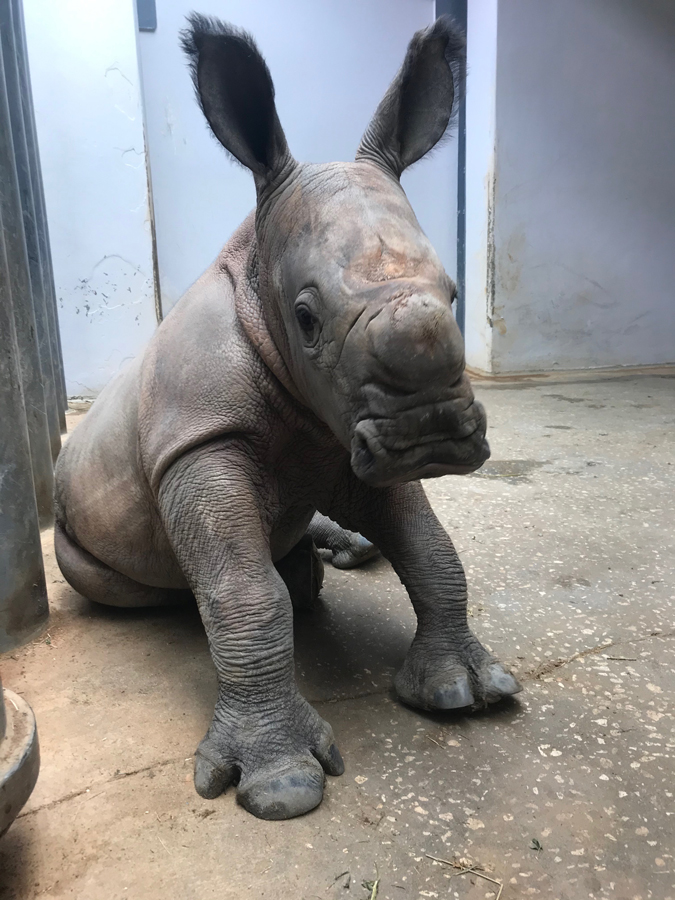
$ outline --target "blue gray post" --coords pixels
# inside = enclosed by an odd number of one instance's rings
[[[14,27],[9,0],[0,0],[0,194],[0,423],[0,625],[0,651],[11,649],[38,633],[47,621],[48,609],[39,528],[52,520],[52,460],[60,447],[59,408],[43,274],[36,262],[41,262],[33,185],[23,112]]]

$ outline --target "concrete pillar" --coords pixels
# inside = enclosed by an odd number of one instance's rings
[[[21,362],[14,319],[14,305],[30,304],[30,287],[24,245],[18,238],[22,234],[21,207],[15,202],[0,202],[0,209],[0,356],[0,437],[0,653],[23,643],[41,629],[48,615],[48,604],[41,549],[38,517],[32,471],[32,464],[21,374]],[[2,61],[0,56],[0,197],[3,201],[16,190],[16,171],[7,149],[9,131],[9,109],[7,104]]]
[[[36,724],[32,710],[21,697],[8,690],[4,691],[0,680],[0,838],[5,833],[29,797],[37,780],[40,760]]]
[[[46,408],[38,334],[31,290],[19,189],[14,162],[14,151],[4,88],[0,100],[0,169],[2,176],[0,183],[0,214],[5,224],[4,238],[7,254],[9,290],[22,301],[12,304],[19,354],[19,362],[25,402],[35,493],[41,527],[49,525],[53,518],[53,472],[51,439]],[[4,65],[0,64],[0,75],[4,75]],[[4,60],[0,47],[0,60]]]
[[[68,405],[60,331],[46,209],[32,96],[25,31],[22,0],[9,0],[14,37],[14,48],[19,80],[24,125],[27,145],[34,210],[39,246],[43,288],[50,325],[50,344],[58,407],[58,413],[61,435],[67,431],[65,415]]]
[[[15,307],[29,302],[32,296],[42,376],[46,416],[49,430],[52,459],[55,461],[61,446],[60,435],[59,408],[53,354],[53,330],[56,324],[51,321],[49,300],[45,295],[40,248],[35,212],[28,146],[26,140],[19,73],[17,63],[14,29],[9,0],[0,0],[0,32],[7,106],[9,111],[9,133],[11,137],[23,224],[23,240],[28,259],[28,271],[19,260],[18,247],[7,247],[8,260],[14,274]],[[18,228],[13,239],[18,243],[20,239]],[[18,284],[17,279],[23,280],[23,284]]]

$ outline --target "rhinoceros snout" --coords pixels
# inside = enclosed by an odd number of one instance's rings
[[[366,327],[371,352],[388,380],[399,387],[414,390],[439,382],[452,383],[462,372],[464,365],[463,342],[448,301],[427,292],[404,291],[400,295],[389,300]]]
[[[414,479],[451,474],[467,474],[479,468],[490,457],[490,449],[485,436],[487,423],[484,409],[478,401],[472,402],[460,415],[452,401],[427,405],[385,418],[377,417],[361,419],[355,426],[351,443],[351,466],[358,478],[371,485],[381,487]]]

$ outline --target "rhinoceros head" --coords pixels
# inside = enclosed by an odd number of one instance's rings
[[[290,153],[275,108],[273,83],[265,63],[250,36],[218,21],[193,14],[182,43],[190,58],[199,101],[215,136],[233,156],[253,173],[257,191],[255,267],[255,287],[269,332],[302,400],[328,425],[351,454],[351,465],[357,477],[374,486],[451,473],[464,473],[476,469],[489,457],[484,409],[475,399],[466,375],[463,342],[451,309],[456,289],[418,223],[399,181],[402,171],[430,151],[444,135],[453,116],[464,73],[464,40],[451,21],[444,17],[412,38],[403,64],[368,126],[353,163],[299,164]]]

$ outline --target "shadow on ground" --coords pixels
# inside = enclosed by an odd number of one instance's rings
[[[97,608],[70,590],[55,567],[49,534],[44,534],[52,614],[47,634],[0,660],[4,682],[30,702],[36,712],[42,752],[41,776],[29,802],[0,845],[0,897],[15,900],[38,898],[187,898],[367,900],[379,876],[377,900],[441,897],[475,900],[501,894],[501,900],[529,897],[675,900],[674,774],[675,600],[673,593],[673,380],[645,377],[555,386],[501,385],[477,390],[490,415],[493,458],[483,477],[438,479],[425,485],[435,510],[452,535],[467,569],[473,626],[483,641],[517,671],[526,688],[516,701],[472,714],[431,715],[404,707],[392,696],[391,681],[414,633],[414,617],[399,582],[383,560],[349,573],[328,568],[322,607],[296,619],[296,658],[299,687],[333,726],[346,762],[345,776],[327,781],[324,803],[314,813],[285,823],[260,822],[239,809],[231,791],[211,802],[197,797],[192,784],[192,754],[209,723],[216,694],[215,674],[195,606],[143,612]],[[460,859],[482,867],[461,875]]]

